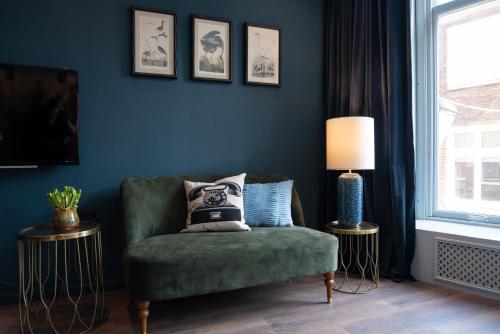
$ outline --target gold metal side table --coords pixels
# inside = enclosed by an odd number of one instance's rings
[[[41,330],[57,333],[85,333],[93,329],[99,319],[103,319],[104,309],[104,296],[102,262],[101,232],[99,224],[91,222],[82,221],[77,229],[70,232],[58,232],[54,231],[51,224],[28,227],[17,232],[19,272],[19,317],[21,333],[36,333]]]
[[[378,288],[379,284],[378,241],[379,228],[377,224],[363,222],[356,228],[344,226],[335,221],[326,225],[326,231],[337,236],[339,243],[339,266],[335,278],[334,290],[341,292],[356,294],[367,293],[371,292]],[[359,277],[354,278],[354,275],[359,275]]]

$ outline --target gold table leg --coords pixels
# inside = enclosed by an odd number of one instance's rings
[[[370,293],[379,287],[378,251],[378,233],[360,235],[344,234],[336,234],[339,241],[339,269],[337,273],[334,286],[334,290],[341,292],[355,294]],[[352,277],[353,272],[359,274],[359,281],[355,282]]]
[[[94,234],[74,239],[59,241],[55,240],[46,242],[29,240],[18,240],[19,300],[18,306],[20,327],[21,333],[34,333],[36,323],[41,324],[40,314],[44,315],[43,323],[44,329],[48,329],[57,334],[75,332],[77,328],[80,333],[85,333],[93,329],[97,318],[102,318],[104,313],[104,294],[102,264],[102,256],[101,231]],[[64,300],[68,303],[73,311],[69,325],[63,330],[56,325],[54,317],[57,312],[53,310]],[[93,302],[93,309],[90,319],[84,319],[81,314],[81,304],[84,293],[91,295]],[[72,265],[76,276],[72,276]],[[78,292],[72,297],[72,290]],[[72,281],[71,277],[77,279]],[[76,286],[71,285],[76,282]]]

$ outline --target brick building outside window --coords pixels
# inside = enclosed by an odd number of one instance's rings
[[[439,106],[437,143],[438,147],[438,196],[437,205],[439,210],[465,212],[475,215],[491,215],[500,216],[500,0],[474,6],[441,16],[438,21],[437,42],[437,57],[438,70],[437,85]]]

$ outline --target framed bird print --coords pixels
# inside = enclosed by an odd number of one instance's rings
[[[168,11],[132,7],[132,57],[133,61],[132,68],[132,74],[137,75],[158,76],[176,79],[176,15]]]
[[[193,45],[192,62],[192,78],[196,80],[203,80],[227,82],[231,82],[231,45],[232,23],[228,20],[203,16],[192,15],[192,41]]]
[[[281,87],[281,30],[277,27],[245,23],[246,46],[245,63],[245,84],[263,85]]]

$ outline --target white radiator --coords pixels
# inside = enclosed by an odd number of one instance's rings
[[[436,279],[455,283],[474,288],[488,291],[496,293],[500,293],[500,248],[488,245],[457,240],[448,239],[440,237],[435,237],[435,248],[434,275]]]

